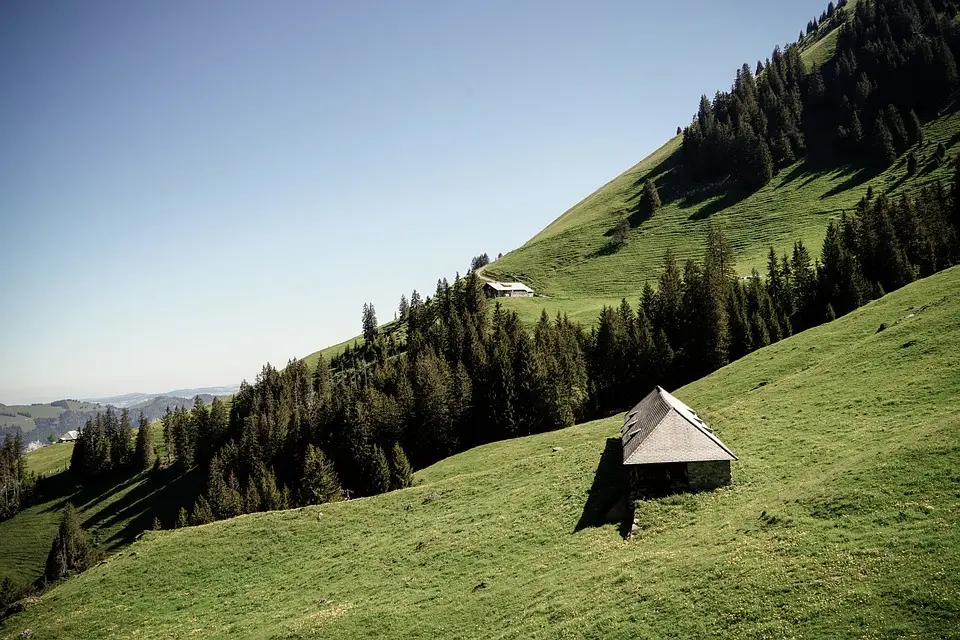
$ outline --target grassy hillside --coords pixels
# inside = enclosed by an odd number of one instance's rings
[[[152,481],[148,473],[110,479],[92,486],[80,487],[70,475],[63,471],[68,465],[74,447],[73,443],[61,443],[42,448],[25,455],[27,470],[49,477],[39,487],[39,499],[12,519],[0,522],[0,577],[9,576],[23,583],[32,582],[42,575],[44,562],[58,527],[61,511],[69,501],[78,508],[84,525],[98,538],[107,551],[112,551],[129,542],[142,530],[151,526],[155,514],[168,526],[173,522],[178,507],[176,491],[193,491],[194,478],[175,479],[164,476]],[[161,425],[154,425],[151,434],[156,450],[164,454]]]
[[[150,534],[103,564],[55,588],[0,629],[2,638],[15,638],[28,629],[37,637],[399,637],[420,638],[527,637],[629,638],[644,637],[955,637],[960,624],[960,376],[960,269],[954,268],[884,297],[843,318],[770,346],[678,391],[740,457],[731,487],[713,492],[676,496],[638,503],[639,533],[625,543],[617,523],[604,525],[597,516],[616,498],[619,416],[547,434],[482,446],[418,472],[416,487],[371,498],[283,512],[251,515],[200,527]]]
[[[748,275],[753,267],[763,272],[770,245],[782,253],[800,238],[818,255],[828,220],[853,209],[870,185],[876,193],[900,194],[933,179],[951,180],[950,167],[930,162],[938,143],[943,142],[952,158],[956,155],[960,141],[960,113],[954,112],[930,121],[925,127],[926,144],[915,150],[921,163],[917,177],[907,179],[906,155],[889,169],[877,175],[869,169],[831,165],[831,158],[812,155],[779,173],[765,188],[746,196],[729,184],[700,185],[687,183],[680,165],[680,137],[674,138],[663,147],[564,213],[526,244],[482,269],[487,278],[524,281],[550,300],[505,300],[504,305],[517,311],[528,322],[534,322],[541,309],[571,311],[571,317],[592,324],[603,304],[617,303],[623,296],[635,301],[647,281],[656,281],[666,248],[672,249],[681,262],[687,258],[702,259],[709,224],[721,227],[729,237],[736,253],[738,271]],[[608,254],[605,247],[618,220],[633,215],[643,183],[647,179],[656,179],[664,205],[656,215],[636,225],[626,245],[617,252]]]

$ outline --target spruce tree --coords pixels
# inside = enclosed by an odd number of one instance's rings
[[[382,448],[378,445],[373,445],[368,462],[367,477],[367,488],[369,496],[384,493],[390,490],[390,467],[386,456]]]
[[[332,462],[326,456],[322,450],[309,443],[306,448],[303,472],[300,484],[300,504],[306,505],[337,501],[342,498],[342,490]]]
[[[375,309],[373,303],[365,303],[363,307],[362,324],[362,333],[365,343],[372,344],[376,338],[377,332],[377,321]]]
[[[393,490],[405,488],[412,485],[412,469],[407,457],[399,443],[394,443],[391,453],[390,462],[390,489]]]
[[[915,111],[911,109],[905,121],[905,123],[908,139],[910,145],[919,144],[923,145],[923,132],[921,124]]]
[[[150,426],[148,420],[141,411],[139,416],[138,429],[134,459],[138,469],[144,471],[149,470],[153,465],[155,454],[150,432]]]
[[[903,120],[897,108],[892,105],[888,105],[884,110],[883,117],[888,129],[892,136],[897,155],[903,153],[910,145],[908,133]]]
[[[661,202],[658,190],[655,183],[652,179],[648,179],[644,183],[640,201],[640,211],[646,217],[651,217],[661,208]]]
[[[205,497],[201,495],[197,499],[194,505],[190,520],[190,524],[193,526],[197,526],[210,523],[214,521],[213,513],[208,502]]]
[[[112,430],[110,446],[110,460],[112,469],[117,470],[125,468],[131,461],[132,456],[133,436],[132,427],[128,408],[122,409],[119,421]]]
[[[887,167],[891,165],[896,161],[897,155],[893,137],[890,132],[882,117],[878,115],[875,121],[873,132],[874,148],[874,157],[881,167]]]
[[[68,502],[62,513],[59,528],[51,546],[46,562],[44,577],[49,583],[66,577],[72,573],[83,571],[96,563],[99,558],[99,552],[81,525],[77,511],[72,504]]]
[[[179,510],[177,519],[175,527],[180,528],[188,527],[190,525],[188,513],[184,507],[181,507]]]

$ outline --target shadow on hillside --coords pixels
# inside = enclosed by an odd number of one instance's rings
[[[877,174],[876,169],[866,166],[861,167],[850,167],[852,172],[844,181],[836,185],[820,196],[820,200],[823,200],[853,188],[861,185]]]
[[[610,524],[618,524],[621,535],[626,539],[632,523],[632,515],[629,506],[629,493],[627,483],[627,476],[622,463],[622,444],[620,438],[608,438],[602,454],[580,518],[575,527],[573,534],[589,527],[600,527]]]
[[[197,498],[204,489],[205,476],[197,467],[184,474],[171,474],[169,478],[152,479],[142,485],[143,491],[138,487],[108,509],[111,513],[104,519],[103,527],[110,527],[126,520],[128,524],[102,543],[109,549],[131,542],[142,532],[152,527],[154,518],[158,518],[163,528],[171,528],[175,525],[180,508],[185,507],[189,513]]]
[[[99,541],[108,550],[132,541],[143,531],[152,527],[154,518],[158,518],[164,527],[169,528],[175,525],[180,506],[190,508],[204,487],[204,475],[195,469],[182,475],[172,467],[148,474],[138,473],[127,476],[109,476],[99,480],[79,482],[68,470],[43,479],[38,485],[36,501],[52,503],[43,509],[44,513],[63,511],[68,503],[73,504],[80,513],[84,528],[91,532],[117,526],[126,521],[126,525],[107,539]],[[127,490],[122,497],[97,512],[97,506],[114,495]]]

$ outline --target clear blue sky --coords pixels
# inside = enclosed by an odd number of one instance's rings
[[[729,87],[738,65],[768,57],[774,45],[792,40],[827,1],[725,3],[498,1],[456,2],[262,1],[58,2],[11,0],[0,5],[0,401],[8,403],[234,383],[253,377],[266,360],[278,365],[359,333],[362,303],[374,302],[380,322],[392,319],[400,293],[433,292],[437,278],[465,271],[472,255],[513,250],[580,199],[661,145],[692,117],[701,94]]]

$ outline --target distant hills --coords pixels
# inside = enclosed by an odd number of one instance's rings
[[[232,395],[238,391],[239,385],[232,385],[228,386],[218,386],[212,387],[179,389],[166,392],[149,394],[136,392],[114,396],[97,398],[88,398],[87,401],[105,405],[111,405],[118,408],[134,408],[160,397],[181,398],[193,398],[198,395],[220,396],[220,397]]]
[[[45,442],[51,435],[58,437],[67,431],[82,428],[88,418],[111,407],[118,411],[126,408],[131,412],[134,422],[141,412],[151,422],[158,420],[169,406],[172,410],[182,406],[192,407],[194,397],[199,396],[208,404],[215,397],[231,396],[239,387],[228,386],[187,389],[179,389],[160,394],[131,393],[111,397],[79,400],[75,399],[64,399],[51,402],[26,405],[5,405],[0,402],[0,439],[8,434],[21,433],[25,443],[35,441]]]

